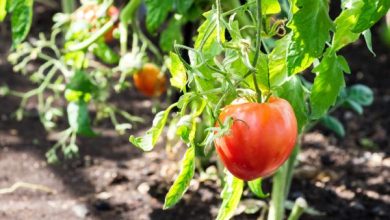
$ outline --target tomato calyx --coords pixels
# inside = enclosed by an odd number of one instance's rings
[[[258,98],[258,94],[254,91],[250,89],[237,89],[239,96],[239,97],[234,100],[231,104],[250,103],[267,103],[272,95],[272,92],[268,90],[266,91],[262,91],[262,96],[260,100]]]

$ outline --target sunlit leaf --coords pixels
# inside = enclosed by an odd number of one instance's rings
[[[390,1],[386,0],[347,0],[343,2],[343,10],[339,16],[335,20],[336,29],[333,41],[333,45],[334,49],[338,50],[352,42],[356,41],[361,33],[368,29],[376,23],[388,10],[390,6]],[[365,34],[366,41],[368,40],[367,31]],[[371,52],[370,43],[367,43],[368,46]]]
[[[186,69],[185,68],[179,57],[176,53],[170,52],[170,62],[168,66],[169,69],[172,76],[170,80],[172,86],[179,88],[181,90],[183,90],[185,88],[187,81]]]
[[[375,57],[376,55],[374,51],[373,52],[372,42],[372,38],[370,29],[366,29],[368,30],[363,31],[363,35],[368,49]]]
[[[212,59],[222,51],[222,47],[220,45],[217,40],[219,35],[221,39],[221,43],[225,41],[225,30],[222,26],[219,34],[217,28],[215,28],[216,24],[216,13],[212,13],[215,11],[209,11],[203,15],[207,18],[199,28],[198,31],[198,35],[195,41],[194,48],[197,49],[202,49],[203,54],[206,60],[207,59]]]
[[[275,46],[275,47],[272,51],[268,56],[268,62],[271,88],[273,88],[279,86],[284,83],[288,76],[287,71],[286,56],[287,58],[287,48],[289,41],[289,36],[285,36],[281,39],[276,41]]]
[[[279,4],[278,0],[264,0],[262,1],[261,2],[262,10],[262,14],[266,15],[273,14],[278,14],[281,10],[280,4]]]
[[[7,13],[6,8],[6,6],[7,0],[0,0],[0,22],[3,21]]]
[[[355,33],[351,31],[352,27],[356,24],[357,19],[356,16],[363,11],[361,11],[363,4],[361,0],[355,1],[357,0],[349,0],[344,3],[343,10],[340,14],[335,20],[335,24],[336,28],[335,33],[333,37],[332,47],[336,50],[338,50],[352,42],[356,41],[359,37],[360,33]]]
[[[311,104],[311,117],[314,119],[318,119],[325,115],[329,108],[335,103],[338,96],[345,84],[342,65],[340,65],[338,56],[329,49],[325,54],[321,62],[313,71],[318,73],[314,81],[310,98]]]
[[[356,23],[353,28],[352,31],[356,33],[360,33],[374,25],[377,21],[387,13],[390,7],[390,1],[388,0],[362,0],[363,2],[364,3],[360,13],[357,14]]]
[[[297,0],[296,5],[299,9],[294,15],[288,26],[292,31],[292,35],[290,44],[288,48],[287,59],[287,67],[289,75],[291,75],[302,71],[312,64],[314,59],[321,56],[325,47],[325,43],[329,40],[330,36],[329,31],[333,28],[333,23],[328,14],[329,10],[328,0],[319,0],[315,1],[309,0]]]

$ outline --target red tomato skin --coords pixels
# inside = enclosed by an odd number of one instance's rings
[[[133,75],[134,84],[137,89],[143,94],[146,96],[152,97],[155,96],[159,96],[166,91],[166,80],[165,76],[161,73],[159,68],[155,65],[151,63],[147,63],[142,67],[143,68]]]
[[[295,145],[298,132],[296,118],[293,110],[291,106],[286,100],[279,98],[271,97],[268,103],[248,103],[229,105],[224,108],[219,116],[219,120],[223,122],[229,117],[233,119],[233,123],[228,134],[216,139],[214,143],[218,154],[225,166],[234,176],[247,181],[256,179],[260,177],[267,177],[277,170],[289,157]]]

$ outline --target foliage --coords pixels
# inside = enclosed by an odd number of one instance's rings
[[[163,72],[168,68],[171,74],[170,84],[181,92],[181,97],[166,109],[156,114],[152,127],[141,137],[131,136],[129,141],[144,151],[152,151],[169,121],[178,139],[187,146],[180,173],[166,196],[164,208],[171,208],[178,203],[196,174],[195,169],[198,160],[208,160],[213,151],[213,140],[228,134],[234,122],[232,118],[223,122],[218,121],[218,117],[224,107],[235,102],[267,102],[271,96],[281,97],[290,103],[295,113],[300,134],[309,130],[317,123],[321,123],[341,137],[346,134],[341,122],[330,114],[339,107],[349,108],[361,115],[364,107],[373,103],[373,92],[363,84],[346,87],[345,74],[352,74],[347,61],[339,51],[363,35],[368,48],[373,53],[370,28],[388,11],[390,4],[389,0],[342,0],[340,13],[333,21],[329,14],[329,0],[249,0],[244,2],[236,0],[217,1],[193,0],[131,0],[119,12],[113,5],[113,0],[95,0],[83,1],[80,7],[72,13],[57,13],[53,18],[54,24],[50,35],[40,34],[38,39],[25,40],[31,27],[34,0],[0,0],[0,22],[8,16],[12,27],[13,47],[8,59],[14,66],[14,70],[27,76],[37,87],[25,93],[14,91],[7,86],[0,87],[0,95],[14,95],[21,98],[20,108],[16,112],[16,118],[22,119],[27,102],[33,97],[37,97],[40,122],[49,130],[55,129],[60,119],[65,116],[69,125],[60,134],[59,140],[47,153],[49,162],[59,161],[57,151],[61,149],[67,159],[78,155],[77,135],[90,136],[100,135],[92,126],[93,122],[108,118],[121,135],[136,122],[142,122],[142,118],[131,115],[110,103],[110,97],[131,87],[130,78],[142,69],[145,63],[156,63]],[[289,160],[277,172],[274,178],[268,219],[283,219],[284,207],[299,146],[296,146]],[[245,182],[227,172],[221,196],[223,200],[217,219],[228,219],[232,217],[245,187]],[[261,190],[261,179],[248,182],[248,187],[256,197],[263,198],[269,195]],[[193,44],[184,41],[193,33],[181,33],[189,22],[198,26]],[[140,24],[138,9],[143,3],[146,8],[146,34]],[[289,219],[297,219],[302,212],[298,203]],[[25,67],[36,61],[42,62],[35,70]],[[158,39],[158,46],[148,37],[148,33]],[[91,115],[91,108],[97,113]]]
[[[340,136],[345,136],[345,131],[340,122],[329,113],[342,106],[348,107],[361,114],[363,110],[362,106],[366,106],[372,103],[372,91],[360,84],[346,89],[344,75],[351,73],[347,60],[337,51],[357,40],[360,35],[364,35],[368,48],[372,50],[371,40],[368,29],[382,17],[390,6],[387,1],[347,0],[342,2],[342,11],[333,21],[329,15],[329,1],[323,0],[314,2],[306,0],[288,1],[289,8],[281,7],[278,1],[265,0],[261,1],[249,1],[230,10],[224,11],[221,2],[216,0],[214,6],[204,14],[204,21],[200,24],[193,48],[176,43],[170,57],[171,84],[183,92],[177,104],[177,113],[172,115],[174,124],[178,121],[186,121],[177,125],[177,135],[189,146],[205,150],[205,154],[210,152],[213,141],[216,137],[227,134],[232,123],[227,123],[218,128],[214,127],[222,108],[237,99],[245,99],[251,102],[266,102],[270,96],[278,96],[286,99],[293,106],[301,133],[306,131],[319,122],[336,132]],[[223,203],[217,219],[230,219],[233,215],[231,209],[237,205],[242,183],[228,180],[222,194]],[[137,138],[131,136],[130,141],[138,147],[151,150],[161,132],[161,126],[168,121],[165,114],[163,119],[158,115],[159,123],[155,123],[145,136]],[[273,179],[278,182],[287,182],[294,164],[294,160],[286,164],[286,168],[279,171],[285,178]],[[193,135],[201,127],[199,121],[205,121],[208,125],[203,141],[196,141]],[[270,208],[277,213],[269,214],[269,219],[282,219],[285,210],[272,207],[279,204],[272,203]],[[249,186],[258,197],[265,197],[264,193],[256,187],[259,183],[250,182]],[[289,184],[278,184],[274,183],[280,192],[288,192]],[[314,80],[309,82],[303,72],[310,72],[314,73]],[[284,201],[286,194],[274,194],[276,201]],[[154,29],[159,22],[155,20],[149,28]],[[179,191],[177,197],[181,197],[183,191]],[[166,4],[168,8],[175,4]],[[171,190],[168,197],[173,197]],[[225,5],[232,4],[229,0]],[[197,157],[202,157],[200,153]]]

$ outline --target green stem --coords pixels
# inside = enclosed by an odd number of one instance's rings
[[[293,208],[289,217],[288,216],[288,220],[298,220],[308,206],[308,205],[305,199],[304,199],[300,197],[295,201]]]
[[[70,14],[75,10],[76,6],[76,5],[74,0],[61,0],[62,9],[64,13],[69,14]]]
[[[285,209],[284,204],[289,192],[293,174],[293,171],[298,153],[300,148],[300,135],[298,138],[298,142],[295,147],[290,157],[285,164],[281,167],[279,169],[273,178],[273,186],[272,190],[269,214],[267,220],[282,220],[284,217],[284,211]]]
[[[287,162],[287,168],[285,191],[284,190],[285,196],[285,198],[286,200],[289,193],[291,185],[293,174],[293,170],[294,170],[297,159],[297,157],[300,151],[300,135],[298,138],[298,142],[294,148],[292,153],[289,158]]]
[[[107,31],[111,29],[116,21],[111,20],[108,22],[100,29],[95,33],[90,36],[89,38],[82,42],[74,45],[69,46],[69,47],[67,50],[67,52],[73,52],[85,49],[95,42],[97,39],[104,35]]]
[[[127,24],[132,22],[136,13],[137,9],[138,9],[142,2],[142,0],[130,0],[128,4],[125,6],[121,12],[120,17],[121,22],[123,22]]]
[[[245,5],[241,5],[240,1],[238,0],[226,0],[228,1],[224,1],[224,5],[229,11],[226,12],[222,14],[224,16],[232,14],[241,9],[244,8],[249,7],[247,6],[255,2],[248,1]],[[237,14],[237,19],[241,25],[242,26],[248,25],[252,24],[251,20],[248,18],[247,14],[243,13]]]
[[[271,195],[272,197],[270,203],[270,207],[267,220],[282,220],[284,215],[284,205],[285,195],[284,191],[286,184],[287,169],[288,163],[285,163],[284,165],[280,167],[278,171],[274,174],[273,179],[272,191]]]
[[[216,0],[217,10],[217,23],[216,21],[217,29],[217,42],[220,44],[222,44],[221,39],[221,24],[220,26],[221,18],[222,11],[221,7],[221,3],[220,0]]]
[[[137,33],[140,40],[147,45],[148,49],[154,54],[156,59],[161,63],[163,63],[163,56],[160,52],[156,45],[145,35],[141,29],[139,24],[137,20],[136,19],[133,23],[132,21],[133,31]]]
[[[257,10],[256,15],[257,15],[256,34],[256,41],[255,54],[252,66],[256,69],[256,67],[260,53],[261,43],[261,37],[262,21],[261,0],[256,0],[256,6]],[[256,71],[252,70],[249,70],[253,72],[252,73],[254,84],[257,95],[258,102],[260,103],[262,100],[261,92],[258,85],[256,75]]]

